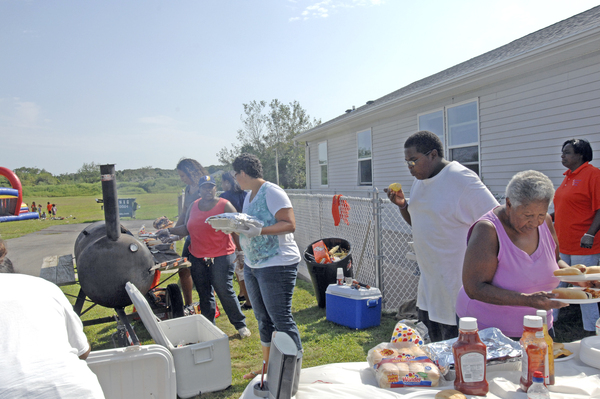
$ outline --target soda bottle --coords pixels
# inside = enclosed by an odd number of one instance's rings
[[[550,336],[548,332],[547,319],[547,310],[537,310],[537,316],[541,317],[543,322],[543,326],[544,338],[548,346],[546,356],[546,361],[548,365],[548,369],[545,375],[544,382],[546,386],[555,384],[554,362],[553,349],[553,340]]]
[[[544,338],[543,325],[542,317],[537,316],[530,316],[528,315],[524,317],[524,328],[520,343],[522,350],[522,374],[520,380],[520,386],[522,390],[526,392],[533,381],[533,375],[535,371],[540,371],[544,377],[548,366],[546,362],[546,355],[548,347]]]
[[[549,391],[544,384],[544,378],[541,372],[536,371],[533,376],[532,384],[527,391],[527,399],[550,399]]]
[[[479,338],[477,327],[477,319],[470,317],[464,317],[459,319],[459,336],[456,342],[452,346],[452,350],[454,358],[456,377],[454,385],[455,389],[466,395],[472,395],[485,396],[489,390],[489,385],[486,379],[486,367],[487,347]]]

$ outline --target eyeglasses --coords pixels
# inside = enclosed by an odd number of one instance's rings
[[[410,167],[414,167],[419,159],[424,158],[422,157],[419,158],[415,160],[411,160],[405,161],[408,166]],[[433,150],[433,149],[425,153],[424,156],[426,156],[430,154]]]

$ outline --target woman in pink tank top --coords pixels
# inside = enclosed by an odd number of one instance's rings
[[[531,170],[517,173],[508,184],[506,190],[506,203],[491,210],[472,226],[467,237],[468,243],[463,266],[463,286],[459,292],[456,307],[458,317],[477,317],[479,329],[497,327],[507,336],[516,338],[521,336],[523,328],[523,315],[536,315],[536,309],[548,310],[569,305],[551,299],[557,295],[548,292],[559,284],[552,271],[569,266],[558,256],[558,243],[551,219],[547,212],[554,193],[553,185],[549,178],[540,172]],[[548,312],[548,329],[552,328],[552,312]]]

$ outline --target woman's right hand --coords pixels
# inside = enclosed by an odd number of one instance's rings
[[[389,190],[388,188],[384,188],[384,191],[387,195],[391,202],[395,204],[401,208],[405,208],[406,204],[406,199],[402,189],[398,191]]]
[[[570,305],[563,302],[551,300],[553,298],[557,298],[559,295],[548,292],[544,292],[542,291],[529,294],[525,294],[528,298],[529,306],[538,309],[548,310],[562,308]]]

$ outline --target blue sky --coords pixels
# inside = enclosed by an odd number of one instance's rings
[[[297,100],[312,117],[326,121],[343,114],[346,109],[364,104],[420,79],[457,64],[597,5],[594,1],[581,0],[427,1],[383,0],[187,0],[172,1],[148,0],[0,0],[0,165],[13,169],[24,166],[43,168],[54,174],[74,172],[85,163],[115,163],[118,170],[148,166],[173,169],[182,156],[195,158],[204,165],[217,164],[217,151],[234,143],[245,102],[276,99],[286,103]]]

